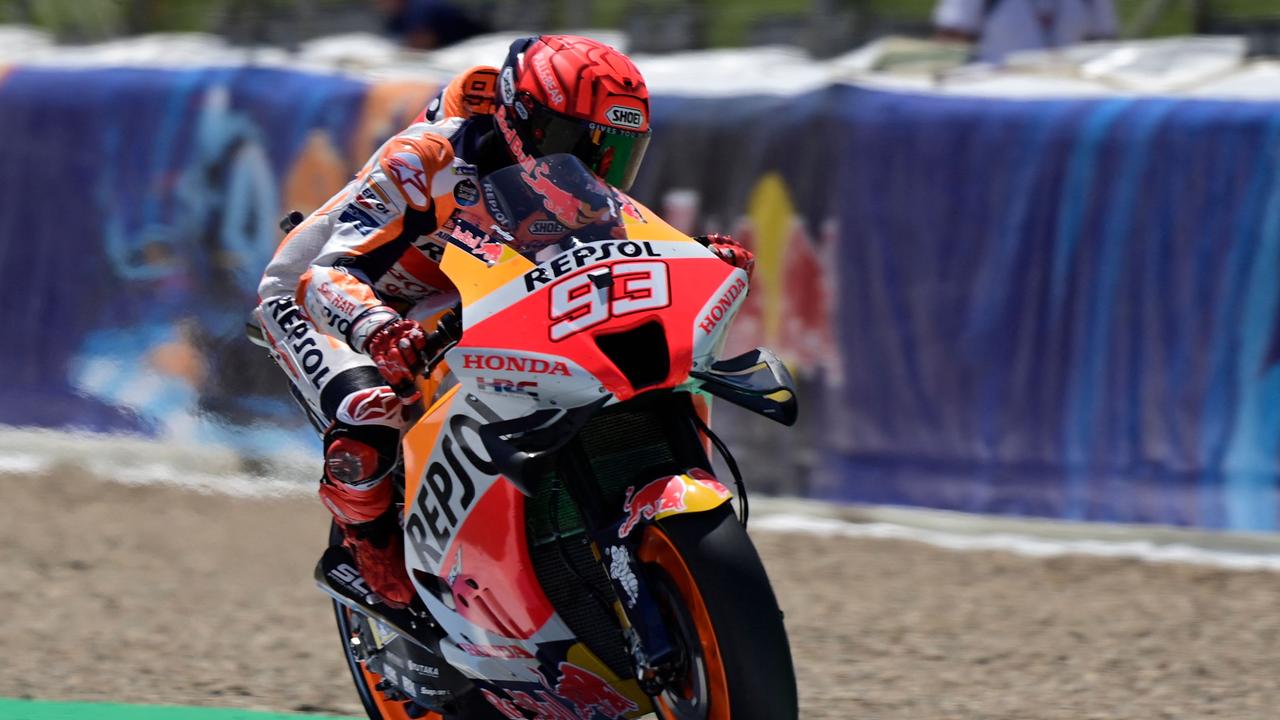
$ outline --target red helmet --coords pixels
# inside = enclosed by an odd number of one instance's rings
[[[495,120],[516,161],[525,164],[529,158],[568,152],[583,161],[596,175],[621,190],[627,190],[633,182],[650,138],[648,93],[643,78],[631,60],[617,50],[596,41],[570,34],[525,37],[513,43],[499,76]]]

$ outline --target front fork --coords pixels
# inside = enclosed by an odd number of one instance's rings
[[[610,579],[618,601],[614,607],[622,625],[640,688],[652,696],[659,694],[670,681],[682,674],[685,658],[673,640],[659,606],[652,594],[636,554],[647,527],[658,520],[675,515],[712,510],[729,501],[732,494],[709,473],[699,468],[681,474],[658,479],[638,489],[629,487],[622,517],[615,524],[593,534],[595,552]]]
[[[636,559],[637,542],[621,541],[607,533],[605,538],[596,540],[595,549],[611,581],[616,597],[620,600],[613,606],[622,626],[628,651],[631,657],[638,683],[643,691],[652,696],[660,693],[666,680],[677,675],[683,660],[678,647],[674,644],[658,605],[649,589],[649,584]]]

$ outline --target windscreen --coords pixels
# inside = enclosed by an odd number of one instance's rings
[[[491,173],[480,180],[480,196],[472,206],[461,207],[455,222],[455,235],[469,244],[478,241],[500,241],[529,256],[546,247],[573,239],[583,242],[625,238],[621,206],[626,200],[590,171],[577,157],[567,154],[556,154],[533,159],[524,165],[517,164]]]

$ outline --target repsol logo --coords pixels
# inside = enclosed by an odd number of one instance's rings
[[[510,219],[504,211],[493,187],[488,182],[481,185],[486,207],[495,221],[502,225],[506,226],[510,226]]]
[[[404,527],[421,565],[429,567],[440,562],[458,527],[461,519],[476,500],[476,476],[489,477],[497,474],[497,468],[486,455],[479,434],[482,421],[461,412],[449,418],[437,457],[426,469],[415,502],[416,513],[411,513]],[[500,417],[473,395],[466,395],[464,402],[488,423],[500,421]]]
[[[644,123],[644,114],[639,110],[623,106],[616,105],[609,108],[606,112],[606,117],[610,123],[616,126],[631,129],[638,129],[642,127]]]
[[[699,327],[709,336],[729,312],[735,302],[747,287],[746,281],[739,277],[736,282],[721,296],[699,323]]]
[[[616,258],[661,257],[660,253],[656,251],[649,242],[625,241],[614,241],[610,240],[582,245],[564,253],[525,274],[524,279],[526,290],[530,292],[588,264]]]
[[[316,332],[302,316],[297,306],[288,298],[277,298],[269,302],[272,317],[285,335],[280,341],[287,344],[302,371],[313,386],[318,387],[331,371],[325,362],[325,356],[312,334]]]

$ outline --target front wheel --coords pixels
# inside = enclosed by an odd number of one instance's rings
[[[711,512],[675,515],[646,528],[638,554],[675,641],[685,651],[680,673],[654,701],[663,720],[794,720],[798,715],[795,675],[782,616],[759,555],[728,504]]]

